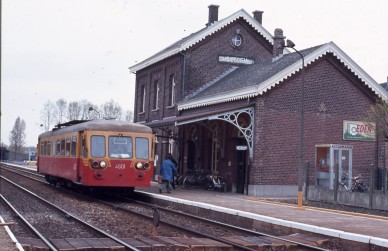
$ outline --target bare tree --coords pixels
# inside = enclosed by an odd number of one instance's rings
[[[81,113],[81,107],[79,102],[75,101],[71,102],[70,102],[68,106],[68,118],[70,121],[75,120],[76,120],[80,119]]]
[[[80,119],[83,120],[90,119],[90,112],[89,108],[94,106],[90,101],[84,100],[82,100],[79,102],[81,111],[81,115]]]
[[[44,128],[45,131],[48,131],[52,125],[54,125],[57,114],[56,107],[52,101],[48,100],[44,105],[43,109],[41,112],[41,116],[42,124]]]
[[[20,119],[20,117],[17,117],[13,128],[9,136],[10,145],[11,149],[13,149],[15,153],[15,158],[16,160],[16,156],[20,151],[20,149],[22,149],[25,143],[25,139],[26,137],[25,133],[26,125],[24,121],[25,120]]]
[[[105,104],[101,105],[102,114],[104,118],[115,119],[121,120],[122,110],[122,109],[120,105],[112,99],[111,100],[106,102]]]
[[[125,121],[129,122],[133,122],[133,111],[127,110],[125,112]]]
[[[66,115],[65,112],[66,114],[67,105],[67,101],[65,101],[62,97],[60,100],[59,98],[56,102],[58,114],[58,123],[62,123],[63,122],[62,118],[67,116]]]
[[[379,101],[373,106],[372,107],[368,114],[368,120],[374,122],[376,125],[376,131],[378,134],[387,138],[388,136],[388,103],[383,101]]]

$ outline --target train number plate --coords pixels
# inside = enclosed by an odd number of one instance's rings
[[[115,167],[117,169],[125,169],[126,165],[125,167],[125,164],[116,164]]]

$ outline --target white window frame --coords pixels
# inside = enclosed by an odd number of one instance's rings
[[[159,109],[159,80],[155,80],[154,85],[155,96],[156,95],[154,100],[155,104],[154,102],[154,108],[155,110]]]
[[[145,112],[145,106],[146,92],[146,87],[144,86],[142,86],[143,91],[142,96],[141,112]]]
[[[170,81],[171,91],[170,96],[171,94],[170,99],[170,106],[174,106],[175,104],[175,88],[176,84],[175,79],[175,74],[173,74],[172,76],[171,74]]]

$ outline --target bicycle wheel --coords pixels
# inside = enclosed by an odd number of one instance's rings
[[[182,187],[185,189],[191,189],[191,187],[190,182],[189,182],[187,177],[185,177],[183,181]]]
[[[179,187],[183,187],[183,184],[184,176],[179,176],[176,182],[177,186]]]
[[[339,183],[338,186],[338,190],[341,191],[348,191],[348,189],[345,184]]]

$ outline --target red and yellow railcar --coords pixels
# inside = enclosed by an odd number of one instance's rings
[[[133,191],[134,187],[145,187],[150,185],[154,170],[153,162],[154,158],[153,154],[154,150],[154,136],[150,127],[138,124],[112,120],[94,120],[86,121],[70,122],[58,125],[56,129],[44,133],[39,135],[38,148],[38,163],[37,161],[38,172],[45,175],[47,181],[52,184],[58,183],[69,186],[77,186],[95,189],[99,188],[107,190],[113,188]]]

